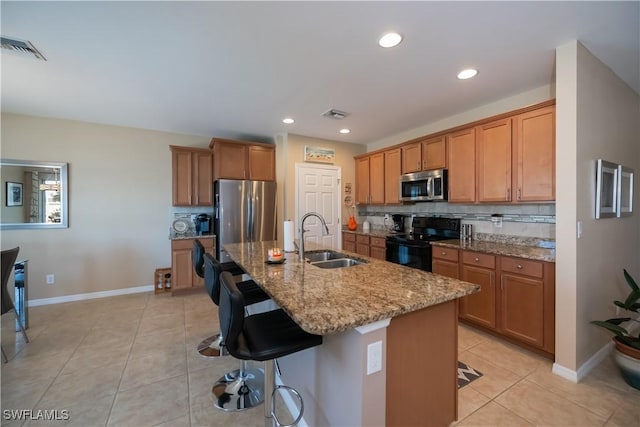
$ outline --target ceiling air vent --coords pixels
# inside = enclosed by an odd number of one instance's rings
[[[29,41],[25,41],[3,37],[0,37],[2,49],[5,49],[12,53],[22,56],[27,57],[34,57],[38,59],[46,61],[46,59]]]
[[[350,114],[336,109],[329,109],[321,115],[332,119],[340,120],[343,119],[349,115]]]

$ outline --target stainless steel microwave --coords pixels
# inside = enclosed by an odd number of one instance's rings
[[[399,192],[401,201],[429,201],[448,200],[447,181],[447,169],[439,169],[433,170],[401,175]]]

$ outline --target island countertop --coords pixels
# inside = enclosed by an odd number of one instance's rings
[[[333,269],[322,269],[306,262],[299,262],[297,253],[285,253],[286,261],[282,264],[267,264],[267,253],[270,248],[284,246],[275,241],[228,244],[223,246],[233,260],[242,267],[289,316],[302,328],[309,333],[323,335],[347,330],[421,309],[465,296],[479,291],[479,286],[458,280],[344,251],[350,257],[367,260],[367,264]],[[307,250],[318,249],[323,247],[307,243]]]

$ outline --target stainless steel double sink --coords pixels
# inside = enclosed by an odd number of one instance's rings
[[[365,260],[355,258],[345,254],[331,250],[314,250],[310,251],[305,251],[304,257],[310,264],[323,269],[330,269],[354,266],[367,263]]]

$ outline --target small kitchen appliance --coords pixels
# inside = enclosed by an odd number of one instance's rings
[[[394,215],[391,215],[393,221],[392,230],[394,232],[403,232],[404,230],[404,218],[406,218],[402,215],[396,214],[392,214]]]
[[[439,169],[401,175],[399,184],[400,200],[409,202],[432,201],[443,201],[448,199],[447,182],[447,169]]]
[[[416,216],[412,220],[411,228],[412,232],[408,234],[396,234],[388,235],[386,239],[386,260],[395,263],[427,271],[432,271],[432,248],[430,242],[439,240],[456,239],[460,239],[461,220],[456,218],[434,217],[420,217]]]
[[[206,235],[211,233],[211,215],[202,213],[204,214],[198,214],[194,219],[195,231],[197,235]]]

